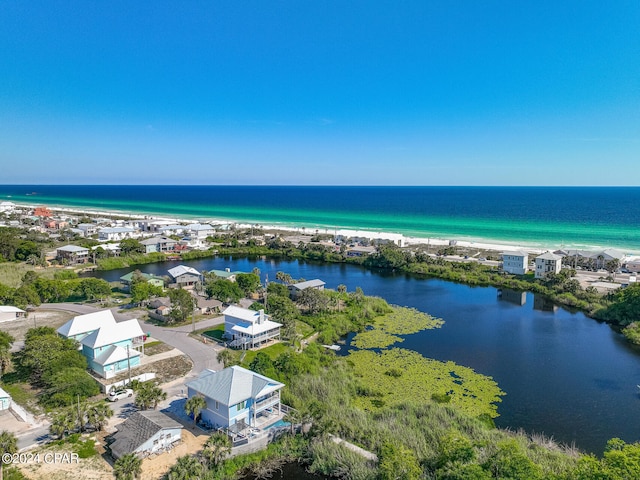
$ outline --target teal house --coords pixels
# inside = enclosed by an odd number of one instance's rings
[[[11,402],[11,398],[9,394],[1,388],[0,389],[0,411],[7,410],[10,408]]]
[[[140,366],[141,351],[137,349],[143,349],[144,335],[136,318],[113,325],[99,328],[82,339],[82,353],[87,359],[90,368],[97,374],[104,378],[110,378],[133,367]]]

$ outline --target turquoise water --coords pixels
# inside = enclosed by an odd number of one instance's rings
[[[288,427],[291,425],[290,422],[287,422],[281,419],[276,422],[270,425],[263,430],[268,430],[273,428]]]
[[[415,237],[524,244],[534,246],[589,248],[618,248],[628,251],[640,251],[640,188],[636,187],[311,187],[221,186],[0,186],[0,199],[26,203],[197,219],[215,219],[267,225],[293,226],[332,232],[338,229],[355,229],[397,233]]]

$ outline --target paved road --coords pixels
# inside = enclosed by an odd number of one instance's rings
[[[188,335],[193,329],[192,324],[173,328],[163,327],[139,321],[143,332],[150,333],[152,337],[178,349],[190,357],[193,363],[193,367],[188,377],[195,376],[205,369],[221,370],[223,366],[216,360],[217,354],[221,348],[214,344],[206,344]],[[59,303],[55,304],[44,304],[39,308],[43,310],[60,310],[80,314],[91,313],[102,309],[90,305],[70,303]],[[135,317],[139,310],[133,310],[125,313],[119,312],[120,308],[116,307],[111,309],[117,322],[127,320]],[[197,329],[215,326],[225,322],[222,316],[196,322]]]

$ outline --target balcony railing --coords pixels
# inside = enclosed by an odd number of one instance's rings
[[[268,398],[255,403],[254,403],[253,408],[255,411],[265,408],[269,406],[275,405],[279,402],[280,398],[279,395],[274,395]]]

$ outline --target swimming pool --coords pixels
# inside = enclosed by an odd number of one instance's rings
[[[266,430],[273,428],[289,427],[291,425],[290,422],[287,422],[281,419],[263,429]]]

